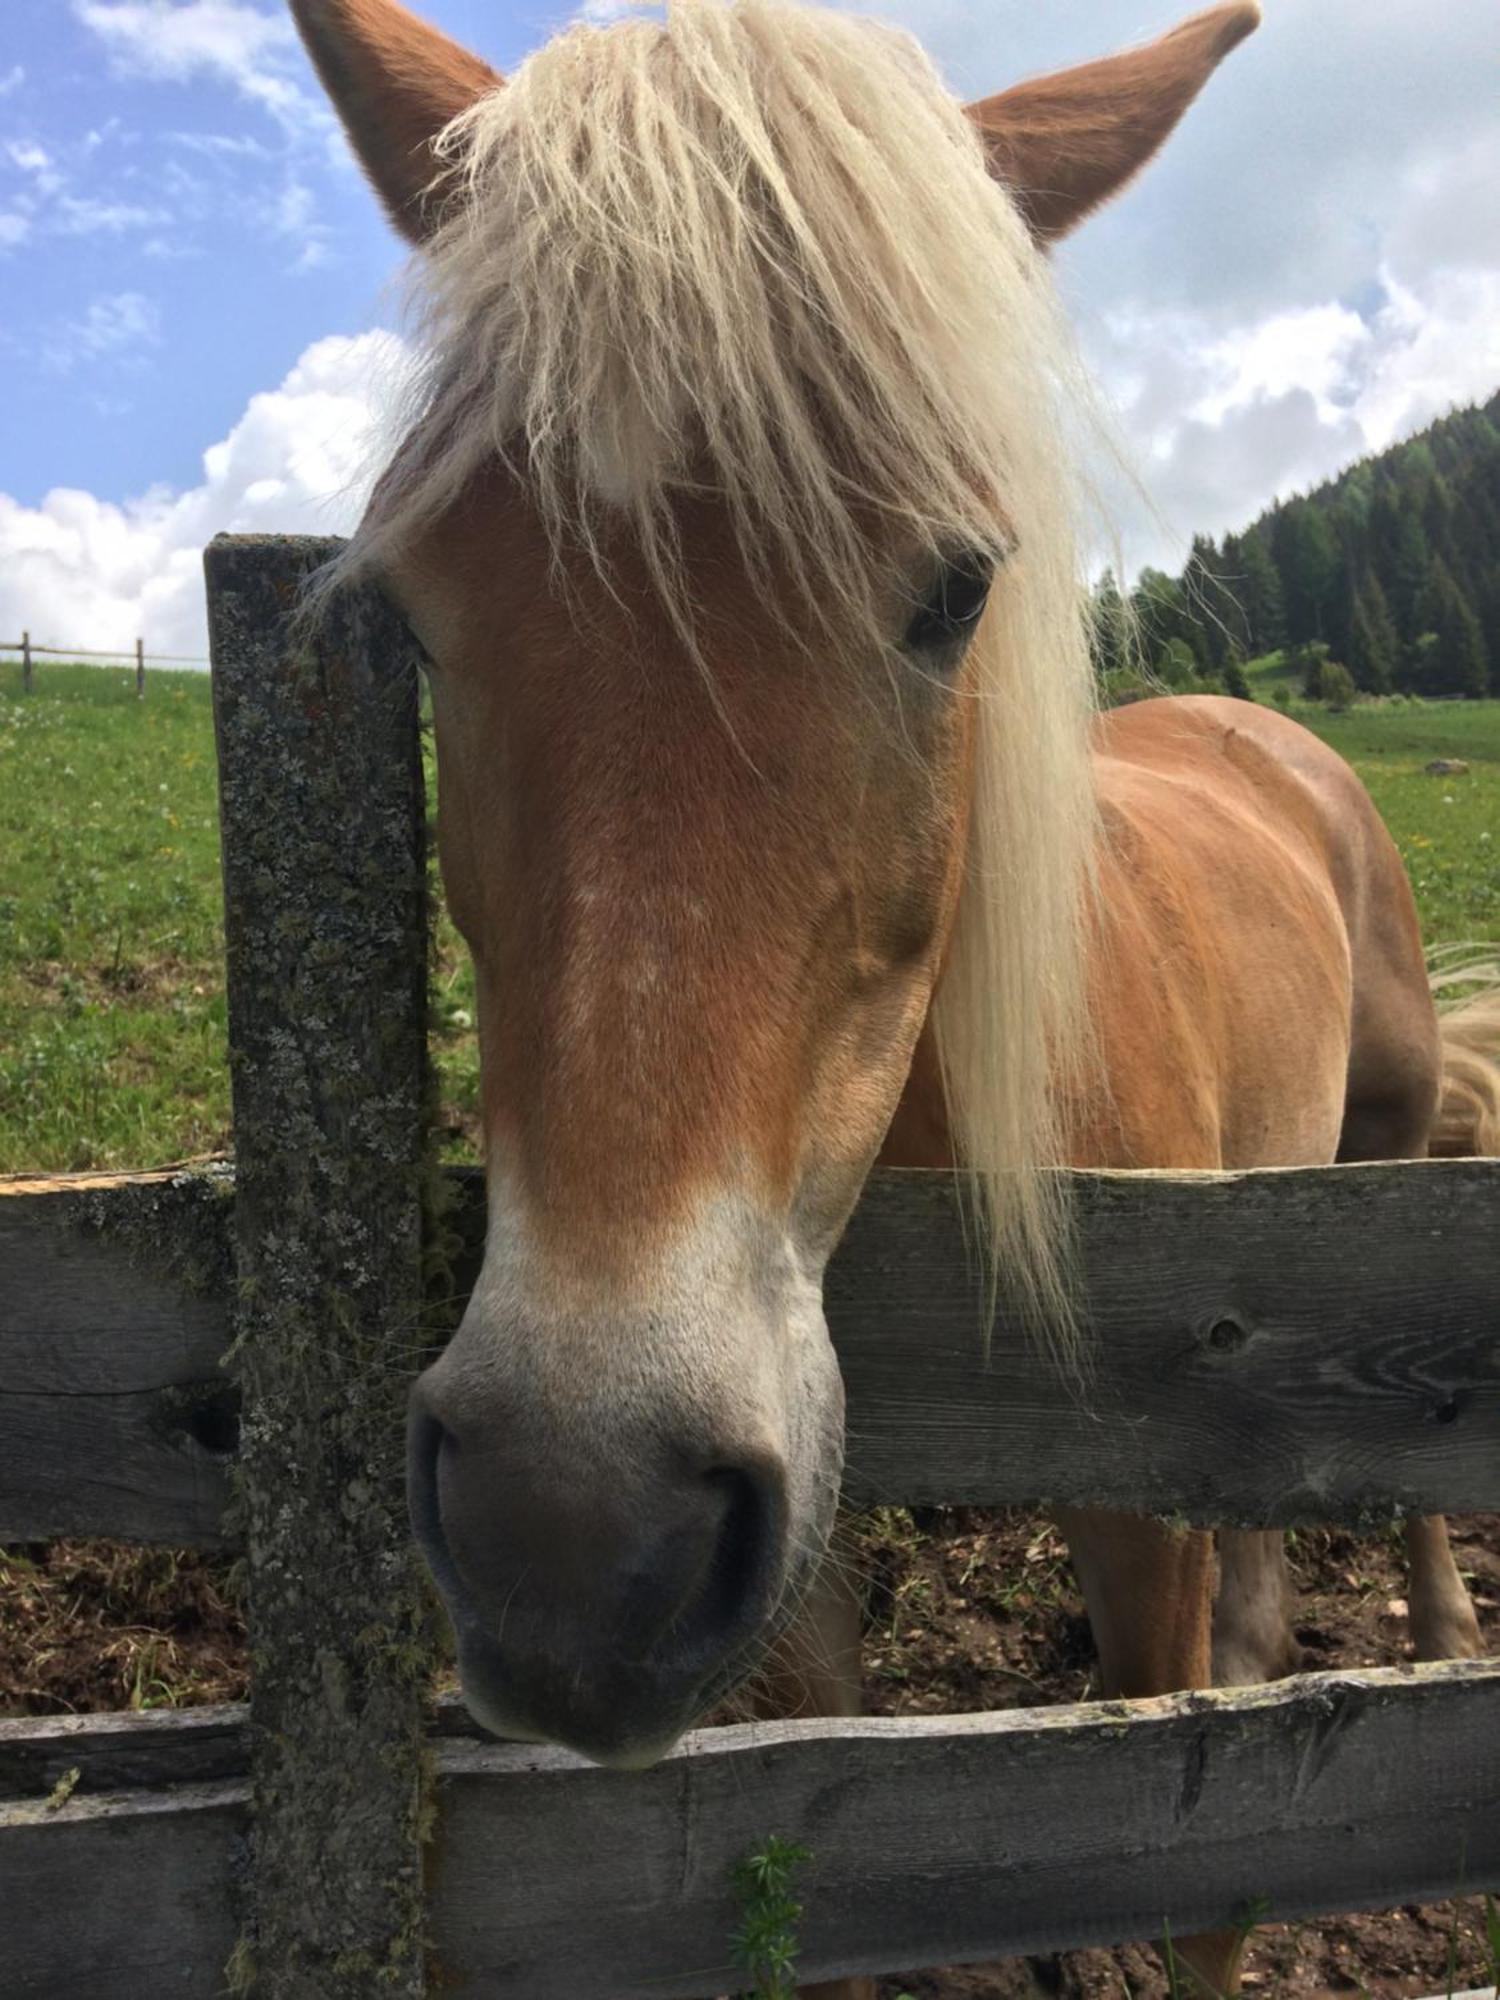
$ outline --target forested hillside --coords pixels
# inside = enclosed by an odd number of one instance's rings
[[[1426,696],[1500,696],[1500,398],[1499,393],[1484,405],[1455,412],[1401,445],[1355,464],[1330,483],[1274,506],[1244,531],[1217,542],[1198,536],[1181,577],[1146,569],[1133,592],[1143,661],[1171,684],[1183,685],[1190,676],[1234,683],[1240,660],[1281,650],[1302,653],[1314,674],[1319,660],[1343,663],[1358,689],[1372,695],[1398,690]],[[1119,597],[1113,579],[1106,577],[1097,595],[1102,667],[1117,666]]]

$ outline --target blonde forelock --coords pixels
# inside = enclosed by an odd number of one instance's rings
[[[1053,1085],[1082,1041],[1080,938],[1094,832],[1085,743],[1089,693],[1069,415],[1084,399],[1048,271],[1009,195],[990,178],[974,128],[910,37],[865,19],[771,0],[673,0],[663,18],[571,27],[450,125],[438,145],[464,196],[418,263],[425,369],[409,437],[340,568],[374,567],[451,505],[487,461],[515,467],[542,515],[557,562],[607,563],[604,544],[627,522],[678,625],[691,635],[697,622],[674,525],[681,497],[708,494],[727,509],[746,564],[794,584],[781,598],[818,642],[890,654],[891,556],[987,551],[1000,573],[975,646],[979,747],[968,870],[957,933],[934,1013],[954,1120],[967,1159],[980,1173],[998,1267],[1063,1325],[1062,1219],[1041,1169],[1057,1160]]]

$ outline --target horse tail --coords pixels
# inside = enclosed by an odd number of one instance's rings
[[[1429,1139],[1429,1153],[1435,1157],[1500,1156],[1500,955],[1481,958],[1444,953],[1429,963],[1429,981],[1438,1012],[1442,1057],[1441,1096]]]

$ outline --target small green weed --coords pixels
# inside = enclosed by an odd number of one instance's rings
[[[792,1875],[810,1859],[809,1849],[772,1834],[763,1847],[735,1866],[732,1883],[743,1914],[733,1938],[734,1963],[754,1981],[742,2000],[794,2000],[796,1963],[799,1948],[797,1927],[804,1909],[792,1893]]]

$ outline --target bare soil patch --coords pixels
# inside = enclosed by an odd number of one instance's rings
[[[1059,1539],[1049,1525],[1018,1513],[895,1509],[870,1518],[850,1555],[871,1578],[872,1625],[867,1643],[866,1702],[872,1713],[903,1714],[1018,1707],[1090,1698],[1098,1692],[1086,1617]],[[1495,1983],[1495,1955],[1487,1946],[1483,1895],[1454,1902],[1257,1929],[1246,1952],[1244,1982],[1247,1993],[1270,2000],[1315,2000],[1315,1996],[1367,1994],[1385,2000],[1450,1993]],[[1295,1627],[1307,1671],[1397,1664],[1407,1656],[1405,1555],[1397,1535],[1363,1536],[1328,1529],[1301,1533],[1290,1540],[1290,1555],[1298,1592]],[[1136,1946],[907,1974],[881,1982],[883,2000],[1127,2000],[1170,2000],[1172,1984],[1155,1950]],[[1489,1652],[1500,1653],[1500,1516],[1477,1516],[1451,1523],[1456,1558],[1474,1597]],[[1177,1992],[1189,2000],[1192,1982],[1181,1973]]]

